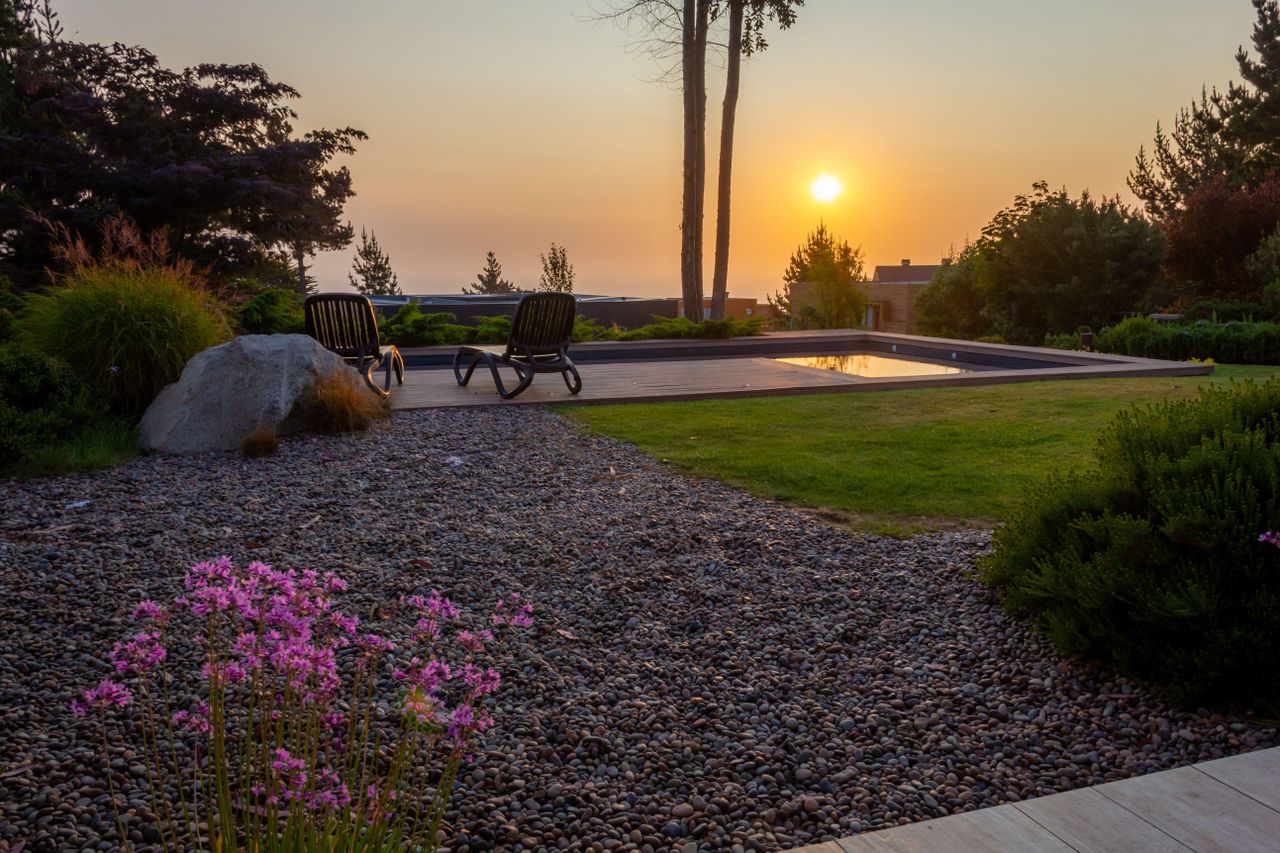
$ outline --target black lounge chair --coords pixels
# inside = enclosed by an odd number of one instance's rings
[[[576,312],[576,298],[570,293],[540,293],[523,296],[517,307],[506,347],[462,346],[453,359],[453,369],[458,385],[467,386],[477,365],[483,361],[490,369],[498,391],[503,399],[512,399],[528,388],[536,373],[560,373],[571,394],[578,394],[582,387],[581,377],[568,354]],[[498,369],[500,365],[511,367],[519,377],[519,384],[509,391],[503,383]],[[462,367],[463,359],[469,359],[464,374]]]
[[[304,306],[306,332],[327,349],[342,357],[362,374],[370,388],[383,397],[389,397],[391,374],[394,368],[398,384],[403,384],[405,367],[402,356],[394,345],[380,346],[376,318],[372,304],[367,297],[355,294],[316,294],[307,297]],[[386,372],[384,387],[379,388],[372,378],[372,371],[383,366]]]

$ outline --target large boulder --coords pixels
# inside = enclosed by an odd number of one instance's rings
[[[260,426],[281,435],[308,429],[314,416],[314,386],[323,377],[353,384],[360,393],[371,394],[362,377],[339,357],[306,335],[283,335],[246,335],[200,352],[189,360],[178,381],[164,388],[144,414],[140,426],[140,443],[145,449],[167,454],[187,454],[238,449],[246,436]]]

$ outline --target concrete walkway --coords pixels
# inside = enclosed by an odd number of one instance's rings
[[[1274,748],[1107,784],[873,832],[797,849],[802,853],[996,853],[1000,851],[1090,851],[1128,853],[1143,851],[1257,853],[1280,851],[1280,748]]]

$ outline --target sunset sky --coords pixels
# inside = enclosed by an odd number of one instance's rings
[[[588,0],[367,0],[56,0],[68,38],[144,45],[174,68],[203,61],[255,62],[301,91],[299,128],[355,126],[371,136],[349,162],[357,195],[347,207],[353,226],[375,230],[408,293],[455,293],[482,268],[486,250],[495,250],[508,278],[525,287],[536,285],[540,254],[553,240],[567,247],[581,293],[678,296],[681,106],[679,90],[653,81],[659,69],[649,57],[626,49],[636,39],[608,24],[588,22]],[[837,235],[863,247],[869,265],[909,259],[934,264],[1034,181],[1132,199],[1123,183],[1137,150],[1206,84],[1222,86],[1236,77],[1234,50],[1249,40],[1254,14],[1249,0],[809,0],[791,31],[770,33],[770,48],[744,67],[735,150],[730,294],[760,297],[777,287],[789,254],[821,217]],[[351,250],[317,257],[320,290],[346,290]],[[709,78],[709,188],[713,193],[723,75]],[[814,201],[809,185],[821,172],[838,176],[845,192],[830,205]],[[706,220],[708,293],[714,215]]]

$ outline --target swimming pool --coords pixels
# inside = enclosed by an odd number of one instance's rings
[[[985,369],[979,366],[964,366],[957,364],[947,364],[862,353],[791,357],[774,359],[780,362],[867,378],[885,378],[907,376],[936,376],[960,374]]]

